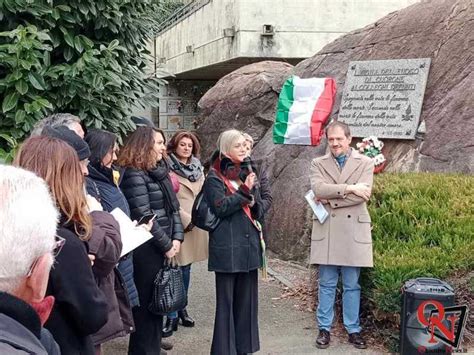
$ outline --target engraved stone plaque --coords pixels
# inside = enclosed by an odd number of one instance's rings
[[[373,135],[379,138],[404,139],[414,139],[418,126],[431,59],[426,57],[417,59],[380,60],[372,61],[354,61],[349,63],[345,86],[339,110],[338,120],[347,123],[351,129],[352,137],[364,137]]]

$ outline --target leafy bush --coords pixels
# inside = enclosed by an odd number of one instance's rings
[[[374,258],[374,268],[364,272],[362,280],[366,298],[370,304],[372,315],[380,320],[398,322],[401,304],[401,296],[400,289],[406,280],[418,277],[434,277],[444,279],[458,271],[474,270],[474,176],[422,173],[394,174],[386,173],[376,176],[373,195],[369,208],[373,224]]]
[[[129,117],[132,107],[146,105],[157,106],[158,81],[151,72],[150,57],[147,47],[158,25],[180,3],[170,0],[101,0],[93,1],[71,0],[0,0],[0,138],[0,148],[4,151],[12,147],[12,142],[21,141],[30,131],[37,120],[52,112],[68,112],[76,114],[83,118],[87,126],[106,129],[123,134],[133,127]],[[12,141],[3,137],[8,136]]]

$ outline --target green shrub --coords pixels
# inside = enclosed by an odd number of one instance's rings
[[[151,68],[150,53],[147,47],[159,25],[172,11],[182,4],[177,0],[98,0],[94,1],[72,0],[0,0],[0,134],[4,135],[0,142],[0,158],[8,160],[11,155],[10,151],[27,136],[36,122],[47,114],[54,112],[67,112],[79,115],[89,127],[104,128],[122,135],[134,127],[129,117],[133,107],[157,106],[158,83],[163,82],[156,78]]]
[[[458,271],[473,270],[474,263],[474,176],[425,173],[392,174],[387,173],[376,176],[373,194],[369,208],[373,224],[374,268],[364,272],[362,279],[364,294],[373,308],[374,318],[396,321],[400,312],[401,300],[400,289],[406,280],[418,277],[434,277],[443,279]]]

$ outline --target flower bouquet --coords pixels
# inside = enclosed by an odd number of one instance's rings
[[[363,139],[362,142],[355,144],[359,152],[373,159],[375,167],[374,168],[374,173],[378,173],[382,172],[385,167],[386,163],[386,159],[382,153],[382,149],[384,145],[382,141],[380,141],[376,136],[370,136]]]

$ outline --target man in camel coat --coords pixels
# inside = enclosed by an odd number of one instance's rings
[[[339,274],[342,273],[343,295],[343,323],[349,335],[349,342],[359,349],[366,348],[366,343],[360,334],[361,330],[359,319],[360,295],[359,275],[361,267],[373,267],[371,228],[371,222],[366,203],[370,197],[372,187],[374,163],[371,159],[350,148],[351,138],[349,127],[344,123],[335,121],[327,126],[326,133],[330,152],[325,156],[314,159],[311,164],[311,187],[317,200],[323,203],[329,215],[322,225],[314,216],[311,240],[311,253],[310,264],[319,264],[319,302],[317,312],[319,332],[316,342],[317,348],[328,348],[330,341],[330,331],[334,315],[334,303]]]

